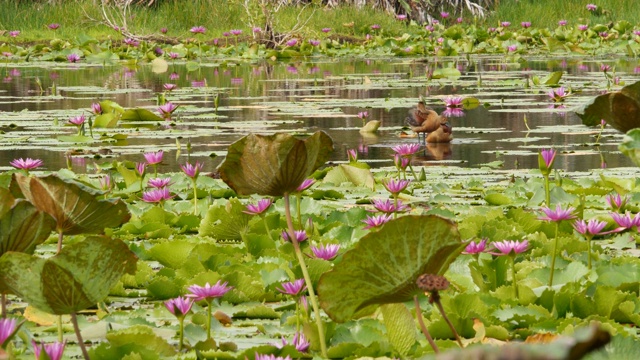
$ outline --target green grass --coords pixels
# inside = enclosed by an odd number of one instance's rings
[[[182,39],[193,36],[189,32],[190,28],[197,25],[206,26],[208,38],[221,37],[223,33],[232,29],[242,29],[247,36],[251,33],[251,25],[262,25],[261,12],[256,8],[252,9],[253,19],[249,16],[238,0],[219,1],[215,0],[191,0],[187,1],[164,1],[155,7],[133,6],[127,20],[128,29],[132,34],[143,35],[159,34],[160,29],[165,27],[169,30],[167,36]],[[96,6],[93,0],[66,1],[62,6],[44,2],[30,2],[15,0],[2,0],[4,9],[0,13],[0,30],[18,30],[22,32],[18,40],[23,42],[48,40],[54,37],[53,32],[46,27],[50,23],[60,23],[61,27],[56,31],[55,38],[72,39],[82,32],[101,40],[120,39],[121,35],[99,22],[103,19],[100,6]],[[503,0],[486,19],[480,20],[490,26],[497,26],[500,21],[510,21],[515,27],[524,21],[530,21],[534,27],[556,28],[560,19],[567,19],[570,25],[592,23],[606,23],[613,20],[626,20],[634,24],[640,19],[640,7],[631,7],[628,0],[524,0],[519,1]],[[371,32],[370,25],[379,24],[386,35],[398,36],[405,32],[405,25],[387,13],[367,7],[363,8],[345,6],[334,9],[307,7],[302,10],[298,7],[285,7],[276,15],[275,28],[277,32],[289,32],[299,20],[307,25],[293,35],[305,38],[319,38],[325,36],[320,29],[327,27],[332,29],[331,35],[349,35],[361,38]],[[607,11],[603,16],[595,16],[586,10],[586,4],[590,1]],[[351,28],[342,25],[351,22],[355,25]],[[469,22],[469,15],[462,15]],[[0,41],[7,39],[0,36]]]
[[[508,0],[502,0],[499,5],[487,19],[488,24],[495,27],[501,21],[510,21],[513,25],[520,26],[520,22],[530,21],[533,27],[557,28],[559,20],[567,20],[569,25],[607,23],[611,21],[626,20],[633,24],[637,24],[640,17],[640,6],[632,6],[633,1],[625,0],[523,0],[518,1]],[[609,12],[597,17],[589,12],[585,6],[590,3],[596,5],[601,9]]]

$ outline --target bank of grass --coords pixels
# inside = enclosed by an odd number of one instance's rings
[[[489,26],[496,26],[501,21],[508,21],[517,26],[526,21],[531,22],[533,27],[557,28],[559,20],[567,20],[569,25],[607,23],[614,21],[625,20],[636,26],[640,20],[640,7],[636,0],[524,0],[517,1],[510,0],[502,0],[486,20]],[[603,14],[595,15],[586,9],[586,4],[595,4]]]
[[[49,40],[54,37],[73,40],[78,34],[84,33],[100,40],[123,38],[120,34],[100,22],[103,18],[99,1],[91,0],[67,1],[57,5],[46,2],[32,2],[13,0],[0,0],[2,4],[0,15],[0,30],[21,30],[20,38],[11,41],[29,42]],[[207,28],[207,38],[222,37],[223,33],[233,29],[242,29],[245,35],[251,34],[251,25],[259,25],[259,19],[251,19],[239,1],[188,0],[184,1],[164,1],[154,7],[132,6],[127,16],[128,32],[140,35],[160,34],[160,28],[168,28],[167,36],[179,39],[193,36],[188,32],[191,27],[199,25]],[[518,1],[504,0],[483,19],[472,19],[468,12],[462,15],[466,22],[473,22],[488,26],[497,26],[500,21],[510,21],[515,27],[524,21],[530,21],[534,27],[556,28],[559,20],[567,20],[570,25],[592,23],[605,23],[616,20],[626,20],[635,25],[640,17],[640,6],[631,6],[630,0],[522,0]],[[305,38],[320,38],[327,35],[321,32],[322,28],[330,28],[333,36],[347,36],[361,39],[372,32],[371,25],[378,24],[385,35],[398,36],[406,32],[406,24],[397,20],[394,15],[370,8],[341,7],[333,9],[321,7],[284,7],[276,16],[275,28],[276,32],[288,32],[299,22],[307,24],[293,35]],[[586,3],[593,3],[606,12],[598,17],[586,10]],[[54,33],[46,27],[52,23],[58,23],[62,26]],[[6,35],[0,38],[0,43],[8,40]],[[354,27],[344,26],[352,22]],[[461,16],[452,12],[452,17]],[[439,18],[437,13],[432,16]]]

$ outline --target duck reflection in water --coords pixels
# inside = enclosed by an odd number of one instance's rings
[[[427,143],[423,151],[420,151],[414,154],[413,159],[413,165],[429,165],[429,162],[435,161],[450,160],[452,157],[452,147],[451,143]]]

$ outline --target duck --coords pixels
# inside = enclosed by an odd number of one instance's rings
[[[452,139],[452,128],[448,122],[448,118],[444,116],[438,115],[438,113],[425,105],[424,101],[421,99],[418,104],[418,105],[409,110],[408,116],[405,118],[405,123],[410,126],[413,132],[417,133],[419,141],[420,143],[420,134],[423,134],[425,138],[425,143],[429,142],[440,143],[450,142]]]
[[[451,125],[447,122],[442,123],[438,129],[428,134],[425,139],[426,143],[450,143],[453,138]]]

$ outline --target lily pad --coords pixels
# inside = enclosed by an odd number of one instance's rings
[[[333,149],[333,143],[330,137],[322,131],[318,131],[311,136],[303,140],[289,134],[281,133],[267,136],[252,134],[246,136],[235,142],[229,147],[226,159],[219,167],[220,174],[225,183],[240,195],[258,194],[262,195],[281,196],[286,193],[294,192],[297,188],[310,174],[327,161]]]
[[[127,121],[156,121],[160,122],[164,119],[148,110],[140,108],[136,108],[134,109],[128,109],[123,112],[121,119]]]
[[[15,294],[36,308],[57,315],[74,313],[94,305],[105,298],[109,293],[110,288],[116,284],[124,273],[135,274],[137,257],[131,252],[126,244],[119,240],[94,236],[77,243],[64,247],[60,253],[47,259],[23,253],[11,252],[0,258],[0,273],[3,284]]]
[[[410,300],[419,290],[416,285],[416,279],[423,273],[441,274],[445,272],[449,264],[459,255],[463,245],[460,240],[460,236],[454,223],[434,215],[418,216],[411,215],[399,218],[386,223],[379,231],[366,234],[355,247],[345,253],[340,264],[320,278],[318,289],[321,305],[325,311],[334,321],[345,322],[352,318],[369,314],[380,304],[396,303]],[[349,283],[349,288],[343,285]]]

